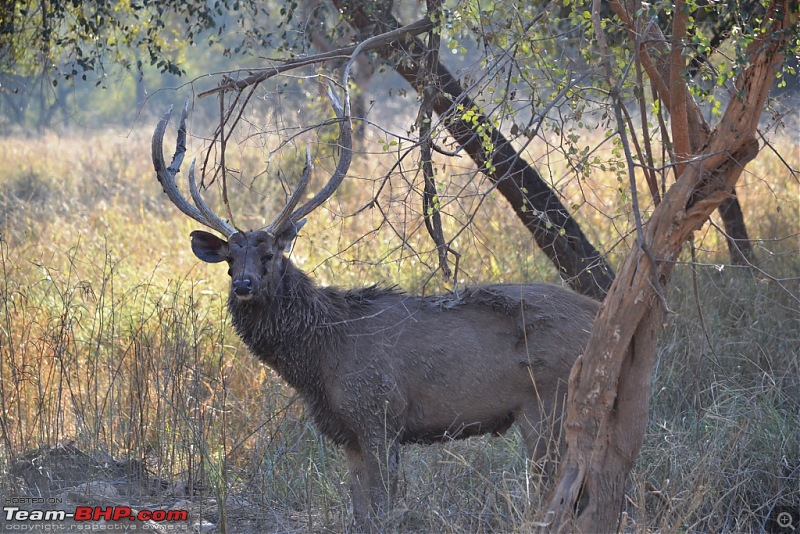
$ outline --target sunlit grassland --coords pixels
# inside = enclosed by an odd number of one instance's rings
[[[193,485],[217,497],[246,495],[267,523],[281,529],[340,530],[347,520],[346,470],[338,452],[326,445],[305,418],[293,391],[250,356],[231,331],[224,304],[228,281],[224,266],[200,264],[189,249],[188,232],[198,227],[169,203],[155,179],[149,156],[150,131],[71,137],[0,138],[0,360],[0,458],[5,472],[23,452],[71,440],[86,451],[102,450],[114,456],[140,458],[160,477]],[[630,526],[642,529],[758,530],[777,506],[800,506],[800,397],[798,283],[798,183],[775,154],[766,148],[743,174],[738,190],[758,259],[758,269],[727,266],[725,242],[708,224],[696,235],[698,267],[694,271],[684,253],[670,293],[670,320],[661,337],[650,428],[629,492]],[[420,215],[416,164],[409,159],[386,185],[381,179],[397,160],[397,148],[372,137],[357,153],[348,179],[330,203],[311,215],[291,257],[319,283],[348,287],[379,283],[430,294],[453,287],[434,272],[437,260]],[[470,532],[495,529],[526,531],[542,493],[529,475],[514,432],[502,439],[479,438],[440,447],[406,449],[400,505],[407,530]],[[557,274],[485,179],[466,180],[469,165],[461,158],[438,162],[439,179],[445,211],[445,233],[461,255],[455,288],[482,282],[560,281]],[[595,167],[581,179],[554,153],[537,153],[534,145],[527,156],[563,195],[566,207],[575,206],[583,229],[616,266],[624,256],[633,226],[622,173]],[[267,223],[284,197],[278,174],[295,184],[301,163],[291,146],[267,166],[265,153],[239,153],[230,182],[236,224],[246,228]],[[323,145],[311,145],[317,158],[312,186],[321,184],[334,164]],[[795,170],[800,166],[796,143],[784,136],[771,142]],[[3,476],[2,492],[20,494],[19,480]],[[216,185],[208,194],[222,212]],[[610,147],[597,153],[600,159],[613,160]]]

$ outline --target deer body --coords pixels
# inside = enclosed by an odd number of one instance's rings
[[[375,286],[358,289],[320,288],[284,255],[306,220],[302,218],[326,200],[340,184],[349,167],[352,146],[347,98],[344,107],[331,95],[333,105],[340,120],[340,160],[330,180],[313,198],[295,210],[310,177],[310,153],[300,184],[274,221],[264,229],[242,232],[218,216],[203,200],[195,184],[193,163],[188,172],[192,204],[179,191],[174,181],[185,152],[185,120],[189,110],[184,107],[172,164],[165,165],[162,146],[168,115],[158,124],[153,138],[152,155],[157,177],[172,202],[186,215],[224,235],[224,239],[204,231],[191,232],[192,249],[199,259],[209,263],[228,262],[231,283],[228,304],[235,330],[251,351],[300,393],[322,435],[344,448],[350,473],[354,515],[359,526],[380,526],[396,484],[400,444],[436,442],[487,433],[500,434],[517,423],[532,460],[537,461],[547,455],[551,437],[559,435],[559,417],[571,366],[586,345],[599,303],[570,291],[546,284],[477,286],[457,296],[418,297]]]
[[[359,522],[383,513],[395,485],[399,444],[436,442],[487,433],[501,434],[517,422],[532,460],[541,460],[548,448],[552,431],[557,436],[557,419],[571,365],[585,346],[598,303],[570,291],[546,284],[477,286],[459,296],[414,297],[395,290],[372,287],[349,290],[318,287],[282,253],[297,231],[295,225],[276,238],[260,230],[236,234],[226,242],[207,232],[192,232],[192,246],[198,257],[208,262],[228,261],[232,283],[228,304],[235,330],[251,350],[302,395],[321,434],[345,449],[351,470],[354,511]]]

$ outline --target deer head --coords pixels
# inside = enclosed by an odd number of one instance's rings
[[[171,112],[167,112],[157,125],[152,139],[152,158],[158,179],[169,198],[183,213],[205,226],[221,234],[224,238],[199,229],[190,233],[192,250],[200,260],[210,263],[228,262],[231,281],[231,291],[239,300],[247,300],[265,292],[271,294],[283,271],[284,255],[304,224],[306,216],[328,199],[338,187],[347,173],[352,157],[352,140],[349,99],[346,92],[343,106],[329,87],[328,94],[339,122],[340,134],[339,138],[340,156],[337,166],[328,182],[314,197],[295,209],[309,182],[312,166],[310,152],[306,148],[306,164],[299,184],[275,219],[264,228],[246,231],[239,230],[216,214],[201,197],[195,178],[195,161],[190,166],[188,175],[189,189],[193,204],[188,201],[178,189],[175,180],[185,153],[186,121],[188,114],[188,100],[182,112],[178,132],[176,149],[171,165],[167,168],[163,155],[163,138]]]

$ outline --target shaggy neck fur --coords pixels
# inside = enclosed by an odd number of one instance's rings
[[[228,303],[235,330],[254,354],[273,369],[309,401],[314,402],[322,392],[320,373],[320,365],[323,358],[335,357],[352,320],[368,314],[371,303],[378,297],[398,293],[393,289],[382,289],[374,286],[346,291],[334,287],[318,288],[308,276],[292,264],[287,258],[280,263],[280,273],[275,273],[273,280],[278,281],[273,285],[266,285],[251,300],[241,301],[231,291]]]
[[[272,279],[277,281],[272,287],[266,286],[250,300],[239,300],[231,290],[228,303],[234,328],[253,354],[277,372],[286,382],[300,393],[320,431],[335,443],[342,445],[352,444],[357,437],[347,427],[338,421],[338,415],[330,409],[321,373],[322,363],[335,367],[337,363],[329,360],[340,354],[355,319],[369,315],[376,298],[397,294],[396,290],[373,287],[345,291],[335,288],[317,288],[311,280],[285,258]]]
[[[239,300],[231,290],[228,303],[235,330],[254,354],[271,367],[287,382],[305,396],[313,395],[320,391],[319,362],[321,347],[337,335],[329,325],[335,323],[330,316],[334,309],[328,301],[329,297],[315,287],[308,277],[286,259],[281,264],[282,272],[275,275],[277,286],[271,287],[267,284],[250,300]]]

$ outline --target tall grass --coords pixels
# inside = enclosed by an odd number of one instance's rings
[[[348,523],[346,469],[338,451],[328,446],[305,417],[294,392],[253,359],[231,331],[224,305],[227,282],[224,269],[199,263],[189,251],[187,235],[195,226],[170,205],[152,176],[148,133],[105,133],[86,138],[47,136],[29,139],[0,139],[0,271],[0,461],[4,496],[61,490],[69,482],[21,475],[18,467],[38,452],[65,442],[92,455],[140,461],[158,488],[149,495],[171,506],[180,498],[211,504],[196,511],[235,531],[341,531]],[[775,155],[765,150],[738,187],[759,260],[757,270],[725,266],[724,241],[708,227],[699,234],[697,264],[687,255],[676,269],[669,307],[676,312],[662,334],[648,434],[627,495],[628,528],[636,530],[753,531],[774,528],[775,511],[800,508],[800,339],[797,183]],[[381,175],[395,163],[375,137],[361,151],[342,190],[330,204],[313,215],[292,256],[319,283],[352,286],[375,282],[398,284],[411,291],[440,291],[447,285],[431,272],[437,263],[408,184],[416,188],[414,164],[407,164],[404,177],[381,189]],[[434,447],[408,447],[404,453],[399,511],[402,530],[456,532],[527,531],[544,488],[527,470],[517,434],[497,439],[483,438]],[[455,241],[461,256],[457,283],[558,280],[557,275],[495,193],[486,194],[487,184],[464,181],[450,162],[442,190],[447,202],[446,231],[453,235],[476,213],[475,223]],[[591,238],[618,261],[631,227],[614,196],[616,176],[599,173],[562,187]],[[273,183],[254,193],[240,188],[236,208],[242,226],[256,226],[273,213],[282,193]],[[569,166],[548,156],[548,168],[555,184],[569,176]],[[800,163],[791,139],[774,141],[796,169]],[[243,175],[256,176],[261,160],[242,161]],[[317,161],[316,183],[333,164],[324,157]],[[288,158],[280,167],[287,173],[298,165]],[[378,207],[363,209],[379,190]]]

